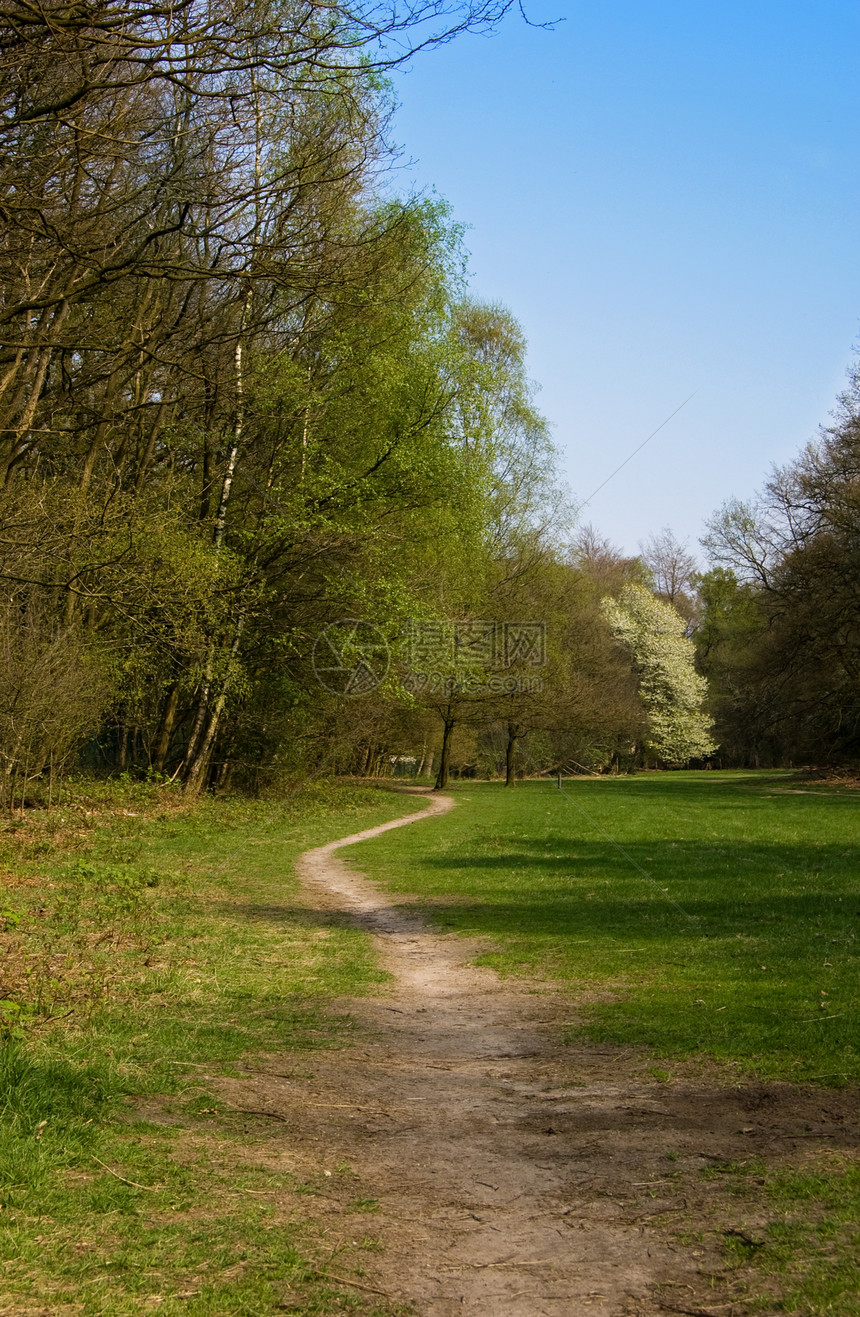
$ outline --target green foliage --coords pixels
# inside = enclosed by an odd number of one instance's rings
[[[857,585],[860,545],[860,370],[854,367],[849,388],[841,398],[834,422],[789,465],[776,471],[756,500],[750,503],[731,500],[712,521],[707,544],[722,580],[712,573],[706,579],[710,595],[708,633],[702,648],[703,660],[713,665],[719,694],[716,711],[733,757],[751,762],[856,761],[860,753],[858,685],[860,639]],[[733,589],[725,569],[735,574],[739,583]]]
[[[11,242],[0,255],[8,346],[0,373],[0,577],[8,590],[7,616],[0,617],[0,665],[15,673],[42,672],[37,688],[55,691],[65,722],[28,692],[26,726],[40,727],[39,745],[0,709],[0,766],[18,791],[72,757],[87,734],[89,766],[177,775],[191,791],[235,779],[258,789],[303,760],[318,764],[340,754],[334,713],[309,670],[314,636],[338,616],[368,617],[394,641],[407,617],[436,606],[435,582],[443,571],[460,582],[505,518],[511,526],[534,518],[538,470],[545,471],[548,442],[524,375],[522,334],[506,312],[467,300],[462,232],[438,202],[380,200],[377,171],[391,153],[384,134],[392,97],[379,68],[401,60],[418,28],[422,45],[471,27],[491,27],[509,5],[456,3],[449,12],[333,9],[298,17],[276,0],[216,20],[194,0],[181,38],[169,9],[142,17],[109,3],[83,35],[63,17],[19,28],[0,16],[14,75],[4,93],[2,186],[15,201]],[[113,32],[108,71],[94,84],[85,70],[102,31]],[[180,88],[175,79],[176,40],[191,72]],[[141,59],[148,71],[141,82],[127,72]]]
[[[765,763],[773,760],[770,712],[757,678],[760,670],[759,650],[767,620],[756,592],[749,584],[739,580],[731,570],[717,567],[702,575],[698,581],[700,616],[694,638],[699,669],[707,678],[709,689],[708,706],[714,717],[720,739],[720,753],[730,762],[749,762],[753,756],[765,757]]]

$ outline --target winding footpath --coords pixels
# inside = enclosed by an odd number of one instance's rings
[[[276,1074],[244,1081],[244,1104],[286,1110],[292,1127],[281,1154],[285,1162],[300,1142],[316,1165],[348,1165],[356,1172],[352,1204],[337,1195],[337,1177],[327,1179],[331,1236],[344,1240],[344,1252],[336,1254],[341,1276],[360,1263],[354,1283],[423,1317],[575,1317],[579,1313],[619,1317],[652,1317],[674,1311],[701,1317],[737,1317],[748,1309],[730,1299],[721,1248],[725,1225],[757,1228],[733,1202],[729,1218],[701,1170],[716,1161],[751,1155],[751,1110],[767,1105],[759,1144],[764,1151],[785,1138],[785,1116],[775,1086],[764,1095],[716,1084],[654,1083],[645,1058],[587,1043],[560,1045],[561,1025],[576,1015],[569,998],[547,985],[501,979],[493,971],[470,963],[483,948],[464,938],[437,932],[342,861],[336,852],[396,827],[419,825],[429,829],[455,802],[432,794],[421,811],[309,851],[298,862],[298,873],[320,922],[346,920],[373,935],[393,979],[377,996],[341,1003],[361,1025],[355,1041],[340,1050],[314,1054],[312,1075]],[[378,1254],[348,1253],[368,1229],[382,1242]],[[361,1217],[361,1202],[378,1210]]]
[[[319,906],[349,913],[357,925],[375,935],[396,985],[392,995],[352,1005],[373,1027],[377,1042],[352,1060],[346,1088],[355,1093],[357,1068],[364,1120],[346,1122],[363,1180],[369,1175],[396,1238],[384,1265],[386,1291],[413,1303],[422,1317],[461,1313],[561,1317],[583,1311],[607,1314],[666,1311],[642,1303],[658,1269],[677,1273],[678,1256],[627,1220],[627,1211],[603,1193],[583,1213],[582,1188],[611,1174],[612,1130],[594,1116],[622,1097],[611,1083],[570,1085],[570,1074],[561,1073],[553,1039],[547,1036],[561,1005],[552,994],[513,988],[492,971],[467,964],[476,949],[458,938],[433,932],[338,858],[337,851],[397,827],[424,824],[455,806],[451,798],[433,794],[421,811],[304,853],[297,872]],[[561,1133],[573,1112],[586,1138],[574,1153]],[[652,1089],[634,1099],[653,1108]]]

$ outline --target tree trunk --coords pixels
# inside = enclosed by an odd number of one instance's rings
[[[195,721],[183,764],[183,773],[186,787],[193,795],[199,791],[225,703],[225,685],[209,717],[209,724],[204,732],[211,699],[214,664],[214,641],[209,648]],[[243,361],[243,340],[251,296],[250,287],[246,294],[234,354],[236,401],[234,431],[223,478],[221,494],[214,524],[212,543],[216,558],[220,556],[224,539],[228,506],[233,485],[237,460],[244,432],[245,407]],[[239,618],[228,674],[236,654],[245,619]]]
[[[184,789],[189,795],[196,796],[200,791],[203,785],[220,719],[227,693],[222,692],[218,699],[212,712],[206,732],[199,749],[190,763]]]
[[[444,727],[440,763],[433,790],[444,790],[448,783],[451,741],[455,723],[455,717],[450,713],[444,717]]]
[[[520,734],[515,725],[509,723],[507,727],[506,766],[506,770],[505,787],[511,787],[515,786],[514,766],[514,759],[516,744]]]
[[[204,731],[210,700],[214,662],[214,647],[210,642],[193,725],[189,737],[182,765],[183,780],[186,780],[197,753],[199,744]]]
[[[170,748],[170,742],[176,722],[176,712],[179,707],[179,682],[175,681],[168,692],[160,722],[155,737],[155,743],[152,753],[152,766],[159,773],[164,773],[164,766],[167,761],[167,753]]]
[[[185,785],[186,791],[192,795],[198,794],[203,784],[223,712],[225,707],[233,668],[236,660],[244,627],[244,616],[240,616],[236,624],[236,628],[228,665],[219,695],[213,708],[206,731],[199,749],[189,763]]]

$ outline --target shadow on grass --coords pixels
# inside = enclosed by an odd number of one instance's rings
[[[391,903],[422,909],[432,928],[486,939],[490,947],[482,959],[502,973],[534,975],[586,987],[592,1003],[581,1007],[590,1036],[671,1056],[701,1052],[736,1061],[763,1077],[850,1079],[860,1073],[856,1044],[858,984],[856,927],[860,919],[860,898],[856,891],[856,852],[843,810],[856,802],[789,796],[774,798],[748,791],[746,778],[723,781],[702,773],[700,780],[662,778],[576,785],[599,821],[610,788],[617,828],[619,803],[631,802],[626,829],[642,828],[633,840],[621,837],[622,850],[571,813],[509,809],[518,796],[496,788],[501,810],[474,823],[463,810],[461,833],[457,811],[443,850],[420,828],[349,851],[346,862],[388,881]],[[289,902],[230,904],[230,917],[275,928],[334,931],[366,926],[348,911],[315,910]],[[662,810],[637,818],[634,806],[643,791],[660,797]],[[699,809],[738,811],[731,829],[712,825]],[[787,822],[782,839],[766,836],[785,801]],[[545,783],[526,785],[520,798],[550,793]],[[745,824],[760,805],[768,812],[764,823]],[[823,806],[826,812],[811,829],[805,821]],[[799,808],[804,816],[803,832],[794,831]],[[641,839],[656,824],[661,836]],[[749,831],[765,833],[764,840],[750,840]],[[835,807],[843,821],[831,827]],[[491,787],[466,788],[480,796]]]
[[[320,910],[292,904],[224,901],[209,903],[209,912],[215,914],[222,913],[233,921],[242,920],[267,926],[271,928],[339,931],[366,927],[356,916],[347,910]]]
[[[790,929],[801,942],[809,938],[809,930],[827,927],[850,933],[860,921],[860,895],[855,891],[854,868],[844,844],[797,846],[748,842],[698,845],[686,840],[623,844],[624,854],[602,843],[581,843],[559,838],[519,842],[517,849],[493,855],[433,855],[422,858],[425,869],[462,876],[456,889],[475,898],[468,915],[491,932],[543,931],[552,936],[587,926],[606,931],[640,929],[644,937],[704,935],[729,936],[749,931],[749,925],[780,925],[781,935]]]
[[[33,1056],[25,1047],[14,1042],[0,1043],[0,1116],[3,1124],[17,1125],[23,1133],[38,1133],[40,1123],[59,1121],[87,1126],[123,1091],[109,1065],[81,1064],[62,1058],[46,1058]]]

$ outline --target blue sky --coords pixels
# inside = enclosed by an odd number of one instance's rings
[[[752,494],[774,464],[790,460],[832,409],[858,342],[860,279],[857,258],[860,6],[840,0],[684,0],[558,0],[526,0],[531,19],[565,18],[553,31],[535,30],[512,15],[492,37],[465,37],[421,56],[395,78],[394,136],[403,146],[399,189],[437,190],[467,225],[475,296],[508,304],[523,325],[530,344],[529,367],[561,455],[561,472],[578,500],[584,499],[695,389],[695,397],[580,514],[629,552],[649,533],[668,525],[695,547],[705,519],[727,496]]]

